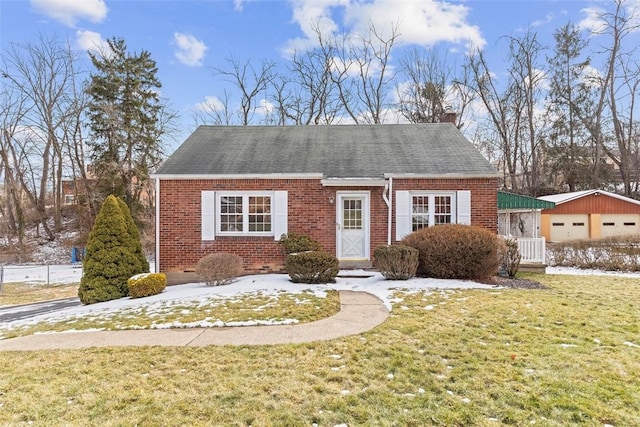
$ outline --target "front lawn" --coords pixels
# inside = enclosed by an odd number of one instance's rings
[[[293,426],[376,425],[387,426],[462,425],[627,426],[640,426],[640,286],[637,279],[589,276],[547,276],[529,276],[549,287],[545,290],[512,289],[496,290],[448,290],[396,292],[391,316],[383,325],[366,334],[332,341],[297,345],[187,348],[116,348],[36,352],[2,352],[0,359],[0,425],[88,425]]]
[[[77,297],[78,291],[78,283],[69,284],[65,283],[45,286],[40,285],[26,284],[22,282],[10,282],[3,284],[0,296],[0,307],[13,305],[26,304],[57,299]]]

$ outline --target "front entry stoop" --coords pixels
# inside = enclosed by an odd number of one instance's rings
[[[370,260],[352,260],[346,259],[348,260],[339,260],[339,269],[356,269],[373,270],[373,265]]]

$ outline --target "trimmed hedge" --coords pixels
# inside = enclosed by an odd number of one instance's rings
[[[334,282],[339,270],[339,260],[334,256],[325,252],[315,251],[304,252],[288,254],[285,259],[285,268],[291,279],[295,283],[306,283],[310,284],[329,283]]]
[[[376,267],[387,280],[407,280],[415,276],[419,261],[419,252],[415,248],[403,245],[393,245],[391,246],[384,246],[376,248],[374,252],[374,261]]]
[[[418,274],[423,276],[436,278],[469,280],[478,279],[486,279],[496,275],[501,262],[501,241],[497,235],[486,229],[478,227],[456,224],[449,224],[421,229],[404,238],[402,244],[416,248],[419,252],[419,259]]]
[[[279,243],[282,247],[286,255],[287,254],[296,253],[310,251],[321,251],[322,248],[319,242],[306,235],[297,234],[293,233],[288,233],[281,236]]]
[[[198,261],[196,265],[195,273],[209,286],[216,286],[225,285],[230,283],[244,272],[243,261],[241,257],[237,255],[228,253],[213,253],[205,256]]]
[[[628,235],[589,240],[578,240],[563,242],[551,243],[547,245],[548,264],[555,266],[565,266],[588,269],[599,269],[613,271],[640,271],[640,235]]]
[[[130,298],[140,298],[158,294],[162,292],[166,287],[167,280],[165,274],[161,273],[143,273],[134,276],[128,279],[127,282]]]

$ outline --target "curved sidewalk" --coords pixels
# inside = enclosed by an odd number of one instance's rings
[[[389,312],[380,299],[366,292],[339,291],[341,308],[336,315],[315,322],[289,325],[232,327],[212,328],[128,330],[116,331],[98,331],[59,333],[32,335],[4,340],[0,340],[0,351],[31,351],[53,349],[77,349],[95,347],[138,346],[197,346],[220,345],[263,345],[301,343],[328,340],[365,332],[379,325],[387,319]]]

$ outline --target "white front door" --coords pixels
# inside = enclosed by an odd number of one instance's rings
[[[337,257],[340,259],[369,259],[369,192],[359,192],[357,193],[338,193],[337,214]]]

